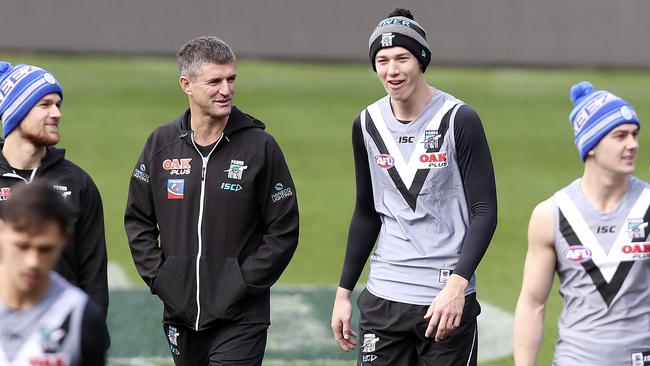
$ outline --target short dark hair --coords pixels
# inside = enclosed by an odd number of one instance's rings
[[[196,75],[200,66],[205,63],[217,64],[221,65],[230,64],[235,62],[235,56],[233,51],[229,45],[219,38],[212,36],[202,36],[191,40],[184,45],[179,51],[177,55],[179,64],[180,75],[193,79]]]
[[[2,205],[1,212],[2,219],[14,229],[18,231],[30,233],[40,233],[48,223],[55,223],[65,236],[70,236],[73,232],[73,223],[74,211],[71,205],[63,198],[62,194],[54,189],[52,185],[43,180],[39,180],[26,184],[19,184],[13,187],[9,199]]]

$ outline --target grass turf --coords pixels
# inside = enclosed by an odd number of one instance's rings
[[[582,166],[572,141],[572,130],[567,119],[571,106],[567,92],[573,83],[586,79],[623,97],[633,104],[642,120],[650,114],[647,92],[650,88],[649,72],[578,69],[460,68],[431,66],[426,75],[431,84],[464,100],[480,113],[489,141],[496,172],[499,203],[499,225],[490,248],[479,269],[479,297],[513,312],[519,290],[526,247],[526,229],[530,212],[535,204],[580,175]],[[351,121],[362,108],[385,94],[368,65],[287,63],[244,60],[239,62],[236,105],[263,120],[282,147],[296,182],[301,214],[300,248],[280,281],[286,284],[337,284],[343,256],[348,225],[354,202],[354,180],[350,141]],[[63,137],[59,145],[68,148],[67,156],[88,171],[97,183],[104,201],[109,259],[122,265],[134,282],[142,283],[134,270],[122,224],[128,182],[136,159],[148,135],[155,126],[173,119],[186,108],[186,99],[178,87],[175,60],[167,58],[70,57],[51,55],[10,54],[0,57],[14,63],[33,63],[52,70],[63,86],[65,94],[61,129]],[[550,296],[546,322],[546,336],[540,355],[540,364],[550,364],[560,301],[555,288]],[[642,129],[636,176],[649,181],[648,164],[649,134]],[[512,360],[501,360],[488,365],[512,365]]]

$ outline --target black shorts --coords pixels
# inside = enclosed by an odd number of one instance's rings
[[[357,301],[360,311],[359,334],[359,353],[357,365],[364,366],[408,366],[415,365],[420,366],[431,365],[460,366],[477,365],[478,337],[476,320],[481,310],[478,302],[475,293],[466,296],[460,327],[450,333],[444,341],[436,342],[433,336],[429,338],[425,337],[425,332],[429,322],[424,318],[429,306],[400,303],[380,298],[372,294],[366,288]]]
[[[220,325],[216,327],[198,332],[185,327],[163,323],[163,328],[175,365],[180,366],[208,366],[227,365],[258,366],[262,364],[267,337],[268,324],[236,324],[232,323]]]

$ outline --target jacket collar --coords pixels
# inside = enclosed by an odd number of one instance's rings
[[[231,136],[239,131],[250,128],[256,128],[265,129],[265,124],[253,117],[241,111],[237,107],[233,106],[225,128],[223,132],[226,137]],[[173,122],[179,131],[181,139],[192,134],[191,125],[190,121],[191,117],[191,111],[188,109]]]
[[[45,171],[53,165],[61,161],[65,158],[65,149],[60,149],[53,146],[46,147],[46,154],[37,170],[41,171]],[[1,150],[4,148],[4,140],[0,140],[0,174],[11,173],[13,172],[13,167],[11,167]]]

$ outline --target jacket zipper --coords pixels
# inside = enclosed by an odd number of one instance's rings
[[[5,173],[1,175],[4,177],[20,179],[26,183],[31,183],[33,180],[35,176],[36,172],[38,168],[33,169],[33,170],[29,179],[25,179],[25,178],[13,172],[9,173]]]
[[[209,159],[211,155],[219,144],[223,136],[223,132],[221,135],[210,152],[209,152],[207,157],[203,155],[196,145],[194,138],[194,132],[192,132],[191,137],[192,143],[196,151],[198,152],[202,159],[201,181],[200,200],[199,215],[197,224],[198,246],[198,250],[195,269],[196,275],[196,297],[197,315],[195,325],[195,331],[199,331],[199,322],[201,313],[200,300],[200,274],[199,270],[202,251],[202,224],[204,207],[205,193],[205,179],[207,175],[207,167]]]

